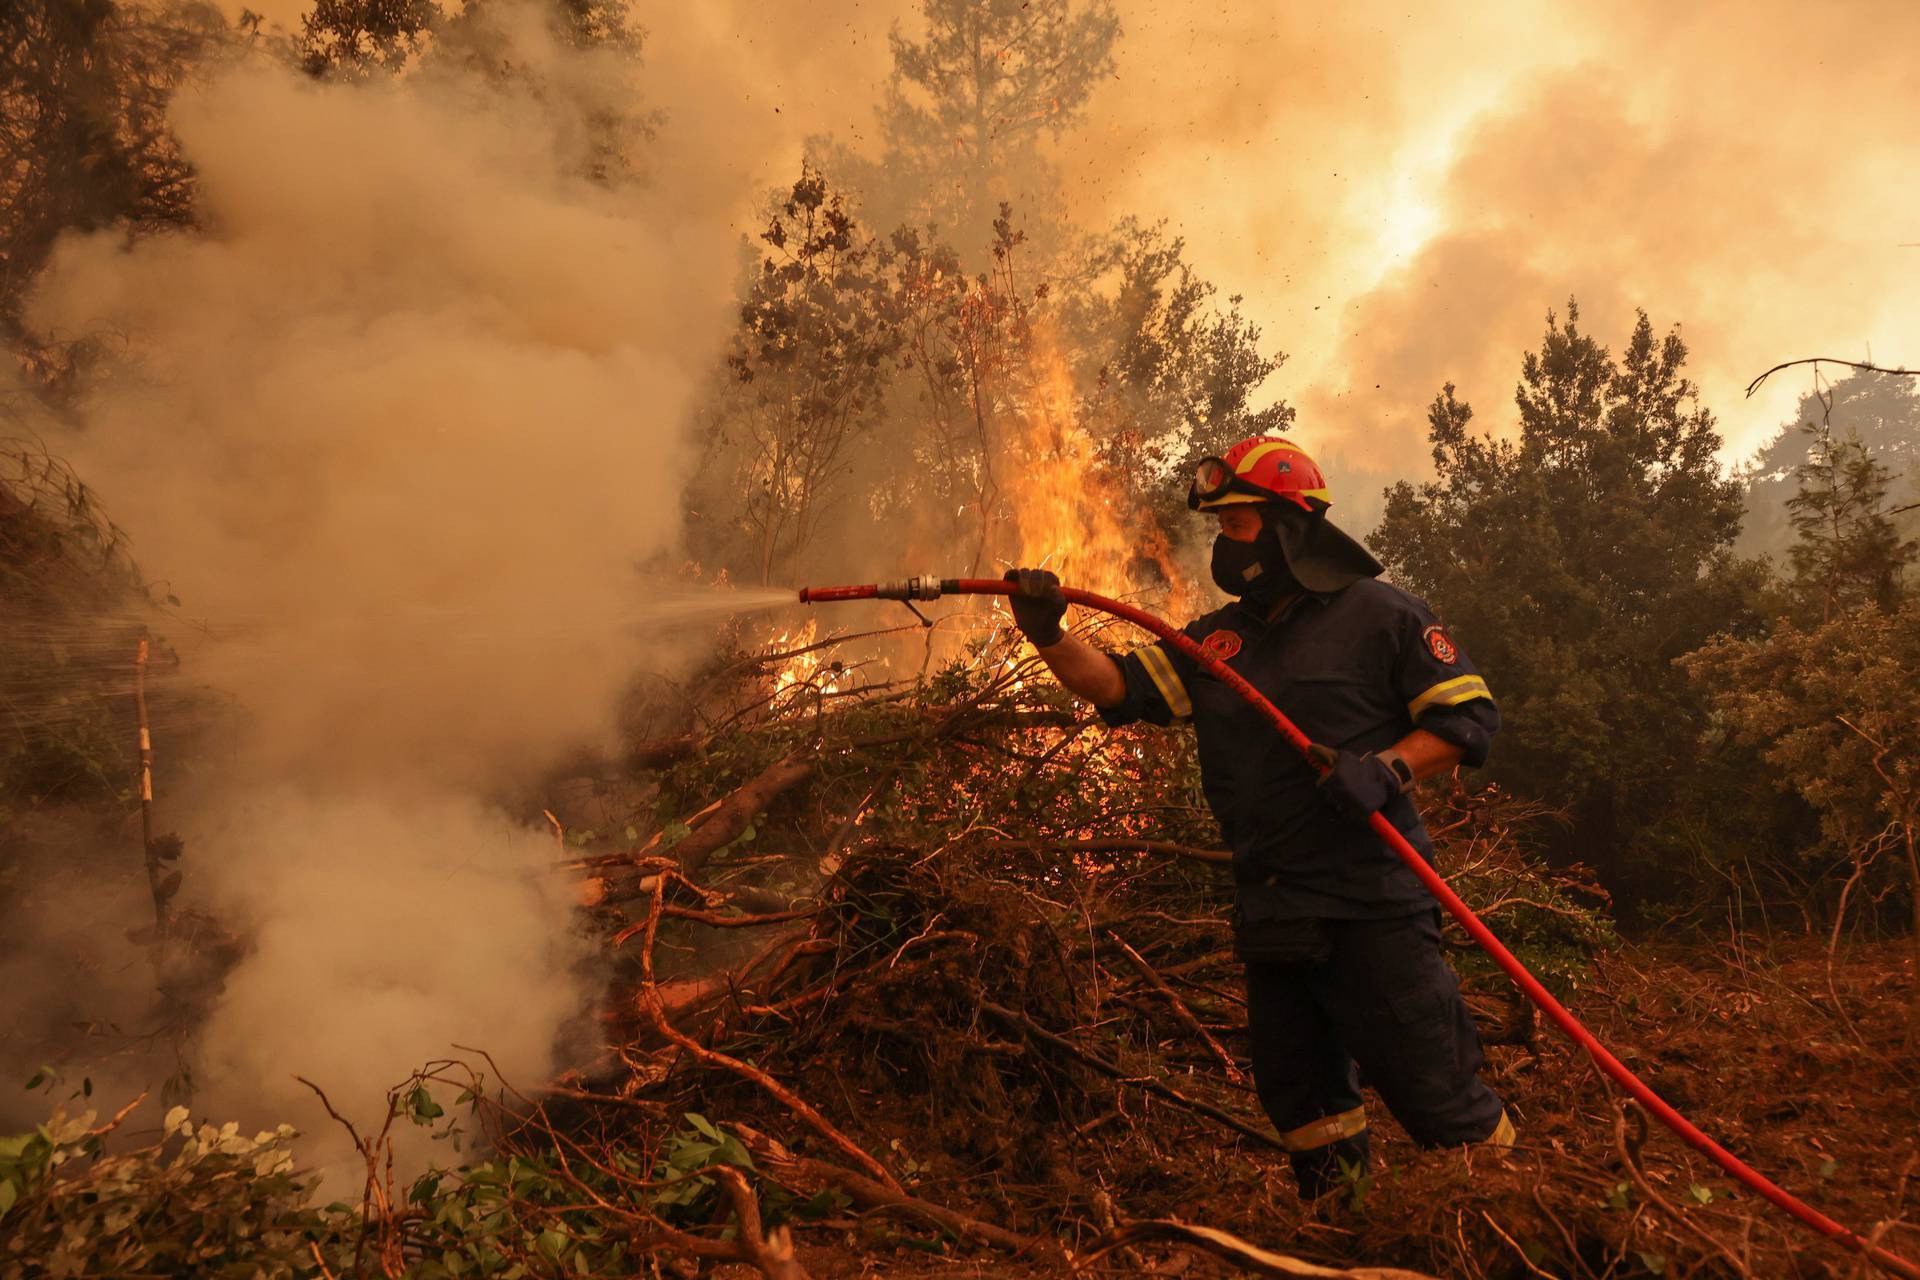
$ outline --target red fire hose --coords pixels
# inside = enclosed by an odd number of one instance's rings
[[[1920,1280],[1920,1268],[1817,1211],[1733,1155],[1676,1111],[1620,1061],[1531,974],[1398,831],[1378,812],[1369,817],[1369,827],[1392,849],[1496,963],[1548,1017],[1587,1053],[1596,1066],[1684,1141],[1704,1154],[1745,1186],[1819,1234],[1859,1252],[1886,1271],[1909,1280]],[[1060,589],[1070,603],[1099,610],[1135,624],[1172,644],[1256,708],[1295,750],[1312,761],[1310,741],[1291,720],[1240,675],[1202,650],[1199,644],[1156,616],[1124,603],[1073,587]],[[998,579],[939,579],[919,576],[902,583],[800,589],[799,600],[804,604],[864,599],[931,600],[944,595],[1011,595],[1014,586]]]

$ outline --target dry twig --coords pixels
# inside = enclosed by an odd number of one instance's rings
[[[813,1107],[761,1069],[722,1052],[702,1045],[677,1030],[668,1019],[655,978],[653,952],[666,887],[670,880],[680,879],[678,873],[663,865],[653,889],[653,907],[647,919],[641,953],[643,979],[638,998],[640,1007],[660,1034],[702,1062],[722,1068],[755,1083],[860,1166],[885,1185],[898,1190],[898,1184],[889,1172],[875,1159],[846,1136]]]
[[[1203,1026],[1187,1005],[1159,974],[1116,930],[1109,928],[1108,933],[1136,969],[1167,1002],[1184,1025],[1199,1038],[1222,1065],[1229,1079],[1236,1084],[1246,1084],[1245,1074],[1217,1038]]]
[[[1312,1280],[1438,1280],[1429,1274],[1391,1267],[1332,1268],[1308,1262],[1298,1258],[1270,1251],[1222,1230],[1170,1219],[1142,1219],[1125,1223],[1096,1242],[1092,1250],[1076,1260],[1082,1267],[1123,1246],[1144,1241],[1174,1241],[1196,1247],[1228,1261],[1249,1274]]]
[[[1040,1026],[1020,1013],[990,1001],[982,1001],[980,1008],[1026,1036],[1064,1052],[1115,1080],[1153,1094],[1224,1125],[1261,1145],[1278,1150],[1282,1148],[1277,1136],[1262,1130],[1208,1103],[1188,1097],[1155,1078],[1130,1075],[1117,1065],[1059,1035]]]

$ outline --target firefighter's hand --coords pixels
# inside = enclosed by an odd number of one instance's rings
[[[1321,795],[1330,806],[1350,821],[1363,822],[1403,791],[1402,780],[1389,766],[1372,753],[1363,755],[1322,745],[1314,745],[1313,756],[1327,769],[1318,784]]]
[[[1016,625],[1036,648],[1044,648],[1059,643],[1065,635],[1061,623],[1068,604],[1061,591],[1058,577],[1050,571],[1037,569],[1015,569],[1007,572],[1003,578],[1017,588],[1008,599]]]

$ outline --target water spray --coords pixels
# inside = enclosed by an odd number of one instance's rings
[[[1538,981],[1392,824],[1376,811],[1367,824],[1410,869],[1508,977],[1612,1080],[1687,1144],[1701,1152],[1746,1187],[1820,1235],[1856,1251],[1886,1271],[1909,1280],[1920,1280],[1920,1268],[1811,1207],[1735,1156],[1676,1111],[1616,1057]],[[1324,774],[1326,768],[1313,758],[1311,740],[1278,708],[1246,680],[1166,621],[1134,606],[1081,589],[1062,586],[1059,592],[1069,603],[1101,611],[1131,622],[1174,646],[1256,709],[1313,768]],[[924,574],[895,583],[801,588],[797,596],[802,605],[868,599],[901,601],[909,606],[949,595],[1013,595],[1017,588],[1005,580],[944,578]]]

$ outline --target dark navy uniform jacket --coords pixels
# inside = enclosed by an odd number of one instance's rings
[[[1431,908],[1435,902],[1411,871],[1365,826],[1343,819],[1320,798],[1315,772],[1250,705],[1174,647],[1160,641],[1115,657],[1125,675],[1126,699],[1100,713],[1110,726],[1142,719],[1163,725],[1190,718],[1196,731],[1203,789],[1232,854],[1238,904],[1243,919],[1392,917]],[[1460,747],[1467,765],[1483,764],[1500,717],[1484,680],[1418,597],[1377,579],[1363,579],[1337,592],[1303,594],[1272,623],[1239,601],[1190,623],[1184,632],[1269,697],[1312,741],[1361,753],[1389,748],[1418,726]],[[1392,800],[1381,812],[1430,859],[1432,845],[1409,795]]]

